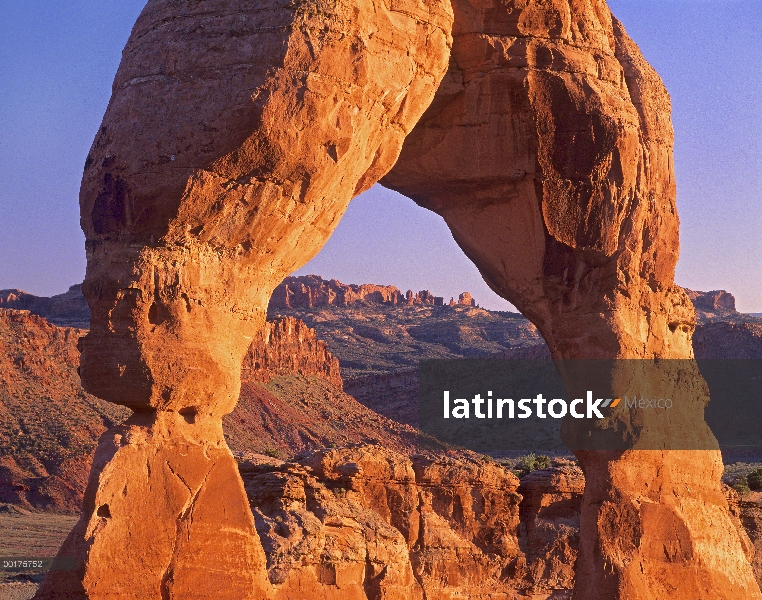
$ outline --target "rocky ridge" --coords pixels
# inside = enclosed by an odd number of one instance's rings
[[[79,355],[77,344],[86,331],[55,326],[26,311],[0,308],[0,492],[0,501],[38,509],[69,512],[81,509],[87,474],[99,438],[107,429],[125,422],[131,411],[98,399],[83,390],[77,374]],[[417,439],[416,430],[381,417],[342,392],[337,360],[304,324],[290,317],[267,324],[266,335],[252,344],[246,356],[241,398],[236,410],[225,418],[226,439],[237,453],[270,452],[286,457],[301,451],[337,444],[376,442],[401,451],[411,451]]]
[[[358,302],[377,304],[406,305],[423,305],[444,306],[444,298],[434,296],[430,291],[425,290],[414,293],[410,290],[403,294],[397,287],[371,284],[344,284],[334,279],[328,281],[316,275],[287,277],[273,292],[269,305],[269,310],[296,308],[311,308],[330,305],[345,307]],[[466,293],[470,302],[470,294]]]

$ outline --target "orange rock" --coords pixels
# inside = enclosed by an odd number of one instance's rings
[[[420,304],[443,305],[443,298],[435,297],[427,289],[414,294],[410,289],[404,294],[394,286],[381,286],[372,284],[348,285],[335,280],[327,281],[315,275],[297,277],[288,277],[274,290],[269,305],[270,309],[307,308],[329,305],[346,306],[359,301],[373,303],[398,305],[402,304],[413,305]]]
[[[221,0],[188,3],[149,0],[125,49],[107,113],[86,163],[80,202],[89,262],[83,290],[92,311],[91,331],[82,341],[81,379],[88,392],[139,411],[125,427],[104,435],[94,462],[83,518],[66,543],[80,566],[70,583],[92,599],[121,594],[182,599],[202,582],[211,597],[263,598],[268,594],[262,553],[219,422],[238,399],[242,359],[264,322],[269,296],[286,275],[307,262],[322,247],[353,196],[369,188],[399,162],[382,182],[441,215],[489,285],[534,322],[555,358],[692,358],[693,306],[673,280],[679,245],[668,94],[603,0],[455,1],[452,14],[447,0],[278,3],[274,0],[234,7]],[[720,452],[635,451],[577,453],[587,478],[582,507],[575,598],[762,598],[720,486]],[[518,499],[497,467],[423,461],[412,464],[420,494],[419,551],[410,558],[414,582],[402,551],[414,525],[388,545],[382,529],[368,539],[341,510],[321,521],[325,542],[306,570],[296,569],[277,592],[298,599],[330,591],[331,597],[417,597],[417,584],[436,598],[508,595],[494,583],[521,554],[514,542]],[[694,364],[674,387],[689,400],[681,413],[687,429],[711,440],[700,414],[705,398]],[[371,479],[353,482],[369,491],[359,497],[395,519],[386,486]],[[352,481],[354,468],[383,468],[384,461],[361,459],[343,465]],[[205,556],[225,556],[210,578]],[[42,586],[40,598],[55,588],[54,574]],[[625,386],[626,372],[615,372],[615,386]]]
[[[692,358],[691,337],[696,318],[688,295],[673,282],[679,246],[669,97],[661,81],[602,0],[497,3],[460,0],[453,3],[455,18],[451,66],[431,106],[405,141],[398,163],[381,182],[443,216],[458,244],[474,262],[490,287],[521,310],[539,328],[554,358]],[[625,453],[577,452],[588,479],[583,504],[575,589],[577,599],[652,598],[762,598],[720,490],[721,461],[718,451],[629,451]],[[707,448],[713,439],[702,420],[706,393],[695,365],[687,365],[675,389],[685,401],[680,415],[682,432],[693,432]],[[624,371],[612,374],[619,394],[627,391]]]
[[[267,557],[269,578],[275,589],[275,599],[301,599],[306,597],[396,600],[423,598],[515,598],[520,585],[504,574],[505,567],[521,556],[517,540],[519,495],[515,493],[518,482],[515,476],[501,467],[486,462],[466,459],[430,459],[420,456],[410,459],[380,447],[356,446],[316,452],[294,463],[243,464],[241,469]]]
[[[124,51],[104,120],[86,161],[80,197],[82,225],[86,238],[88,269],[82,289],[92,311],[90,332],[81,341],[81,378],[86,391],[138,411],[119,443],[108,433],[96,453],[84,515],[63,551],[75,551],[80,567],[76,574],[89,599],[114,596],[185,598],[204,578],[207,597],[263,598],[264,562],[239,477],[222,435],[221,417],[233,410],[239,396],[243,358],[264,324],[269,296],[286,275],[311,259],[327,240],[353,196],[373,185],[393,165],[405,136],[429,104],[448,64],[452,12],[446,0],[337,2],[311,0],[295,5],[274,0],[236,4],[215,0],[190,3],[150,0],[140,15]],[[46,581],[41,597],[56,587],[54,573]],[[110,517],[96,512],[108,503]]]
[[[343,388],[338,359],[332,356],[325,342],[317,339],[315,332],[302,321],[291,316],[265,323],[264,332],[260,339],[253,342],[244,358],[242,369],[242,382],[250,381],[268,383],[274,376],[299,374],[305,376],[317,375],[327,380],[339,389]]]

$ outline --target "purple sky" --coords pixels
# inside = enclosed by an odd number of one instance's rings
[[[77,199],[84,161],[107,104],[120,53],[144,0],[0,1],[0,194],[0,289],[15,287],[40,295],[60,293],[83,278],[85,262]],[[762,188],[762,3],[758,0],[610,0],[611,7],[665,81],[672,96],[676,137],[676,163],[682,246],[677,282],[694,290],[726,289],[735,294],[740,310],[762,313],[762,215],[759,210]],[[469,289],[483,307],[505,309],[509,305],[488,290],[472,264],[460,252],[440,218],[390,191],[377,187],[354,201],[326,248],[299,273],[315,273],[349,283],[374,282],[430,291],[448,298]]]

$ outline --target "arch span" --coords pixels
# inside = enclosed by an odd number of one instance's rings
[[[351,198],[379,180],[443,216],[455,238],[494,290],[514,304],[538,326],[556,357],[691,357],[692,307],[673,279],[678,247],[669,99],[660,81],[602,0],[389,0],[149,1],[135,26],[115,80],[111,102],[87,160],[80,200],[89,264],[83,289],[92,310],[91,331],[82,343],[81,379],[91,393],[135,409],[133,418],[101,439],[86,494],[84,515],[63,548],[79,559],[76,573],[46,578],[37,598],[74,597],[105,598],[117,592],[143,598],[189,598],[203,588],[213,598],[268,598],[271,594],[263,553],[235,464],[222,435],[221,416],[232,410],[238,396],[242,357],[263,322],[269,295],[282,278],[310,259],[328,238]],[[719,491],[719,454],[633,451],[622,454],[580,454],[587,476],[576,598],[761,597]],[[707,535],[706,514],[714,523]]]

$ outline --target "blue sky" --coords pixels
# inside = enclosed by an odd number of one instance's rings
[[[83,278],[85,263],[77,200],[82,166],[109,99],[111,83],[130,30],[144,3],[140,0],[0,1],[0,194],[0,288],[17,287],[36,294],[58,294]],[[677,282],[693,289],[727,289],[736,295],[739,309],[761,313],[762,221],[762,56],[762,3],[757,0],[692,1],[682,0],[611,0],[610,6],[665,81],[672,98],[676,141],[675,154],[682,246]],[[447,298],[469,289],[483,306],[506,309],[509,305],[487,289],[473,265],[461,254],[440,218],[403,197],[378,187],[355,200],[327,246],[301,273],[312,272],[351,283],[371,282],[393,284],[405,289],[428,289]]]

